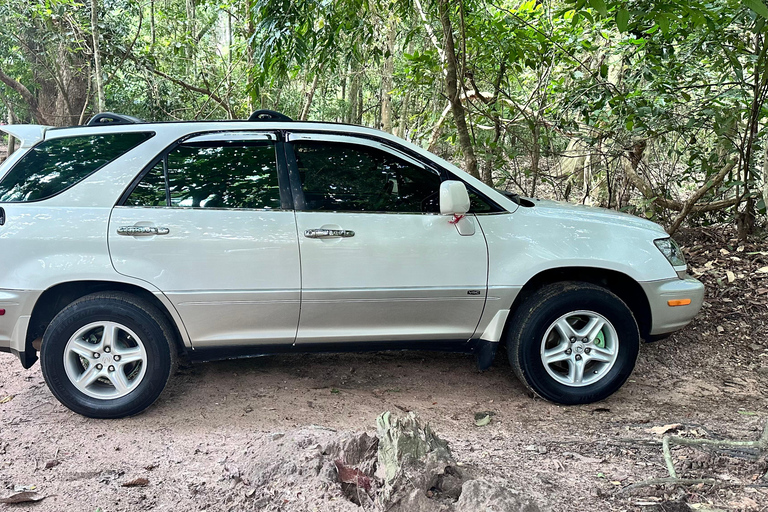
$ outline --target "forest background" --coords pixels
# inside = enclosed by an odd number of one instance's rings
[[[0,0],[0,114],[7,123],[34,123],[60,126],[82,124],[99,111],[121,112],[149,120],[243,119],[256,109],[269,108],[299,119],[352,123],[379,128],[432,150],[492,185],[533,197],[543,197],[615,208],[662,222],[672,234],[685,223],[695,226],[719,223],[734,224],[741,240],[764,226],[768,193],[768,40],[768,7],[760,0],[79,0]]]

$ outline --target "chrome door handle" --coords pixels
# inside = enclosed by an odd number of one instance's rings
[[[169,228],[165,227],[139,226],[122,226],[117,229],[117,233],[120,235],[129,236],[145,236],[166,235],[170,232]]]
[[[355,236],[355,232],[350,230],[334,229],[308,229],[304,231],[304,236],[308,238],[317,238],[321,239],[328,238],[347,238]]]

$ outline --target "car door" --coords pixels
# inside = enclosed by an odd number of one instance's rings
[[[472,234],[461,235],[450,217],[439,215],[440,173],[394,148],[374,141],[346,136],[294,133],[288,135],[287,155],[294,194],[302,267],[302,307],[296,344],[339,342],[446,341],[468,340],[474,332],[484,307],[487,278],[487,252],[485,240],[473,216],[469,216]]]
[[[300,267],[295,220],[288,195],[281,197],[277,156],[279,143],[272,133],[213,133],[195,137],[174,145],[152,162],[112,212],[109,226],[108,243],[113,264],[117,272],[149,282],[166,294],[178,310],[194,347],[294,343],[298,323],[300,296]]]

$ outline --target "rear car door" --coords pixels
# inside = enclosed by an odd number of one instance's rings
[[[294,133],[288,135],[287,155],[294,195],[302,265],[302,306],[297,345],[322,342],[467,341],[474,333],[484,307],[487,278],[487,252],[485,240],[473,215],[468,219],[476,228],[472,234],[463,236],[447,217],[437,214],[441,173],[395,148],[375,141],[341,135]]]
[[[300,265],[295,221],[288,197],[280,192],[278,154],[285,154],[273,133],[234,132],[197,136],[173,145],[147,167],[113,210],[109,226],[108,242],[113,265],[119,273],[148,281],[166,294],[178,310],[194,347],[294,343],[298,323],[300,295]]]

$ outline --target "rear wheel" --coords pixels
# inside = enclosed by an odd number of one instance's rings
[[[639,350],[640,339],[636,321],[631,311],[621,299],[606,289],[587,283],[568,282],[550,284],[531,296],[519,307],[512,320],[507,336],[508,355],[515,374],[529,389],[546,399],[563,404],[582,404],[602,400],[618,390],[632,373]]]
[[[42,372],[48,386],[57,399],[73,411],[86,416],[98,418],[117,418],[140,413],[152,404],[160,395],[169,379],[176,360],[171,329],[163,315],[153,306],[129,294],[117,293],[96,293],[82,298],[65,307],[52,321],[45,332],[41,349],[41,362]]]

